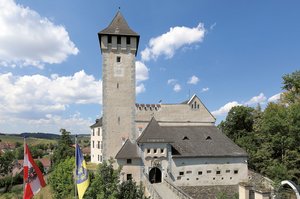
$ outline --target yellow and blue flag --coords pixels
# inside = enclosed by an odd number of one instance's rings
[[[89,178],[87,169],[85,160],[84,159],[79,146],[80,145],[76,144],[76,182],[77,186],[78,194],[79,199],[82,199],[85,192],[89,185]]]

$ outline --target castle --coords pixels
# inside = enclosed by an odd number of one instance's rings
[[[248,154],[216,128],[215,119],[201,101],[198,96],[194,95],[186,101],[176,104],[137,104],[135,98],[135,57],[138,51],[139,35],[129,27],[121,13],[118,12],[108,27],[98,33],[102,57],[103,101],[103,116],[91,126],[91,162],[100,163],[112,157],[116,160],[117,164],[123,166],[121,180],[133,179],[141,182],[145,177],[152,183],[158,183],[168,179],[177,186],[227,185],[234,185],[247,180],[248,175],[247,158]]]

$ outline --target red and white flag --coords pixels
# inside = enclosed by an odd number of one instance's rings
[[[45,181],[44,181],[42,173],[34,161],[31,155],[28,147],[27,144],[25,144],[24,149],[24,166],[23,164],[24,170],[24,176],[25,186],[23,199],[31,199],[33,196],[34,195],[38,193],[42,187],[45,187],[46,185]]]

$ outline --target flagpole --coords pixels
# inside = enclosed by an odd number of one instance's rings
[[[22,164],[23,170],[23,196],[25,192],[25,178],[24,165],[25,161],[24,163],[25,156],[26,148],[25,144],[26,146],[25,134],[24,136],[24,141],[23,145],[24,149],[23,158],[23,166]]]
[[[74,179],[75,185],[75,199],[77,198],[77,181],[76,183],[77,179],[77,133],[75,136],[75,181]]]

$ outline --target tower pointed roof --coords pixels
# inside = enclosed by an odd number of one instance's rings
[[[135,36],[139,37],[139,36],[136,32],[131,29],[126,21],[122,15],[120,11],[118,11],[114,18],[108,27],[98,33],[98,34],[103,35],[120,35],[131,36]]]

